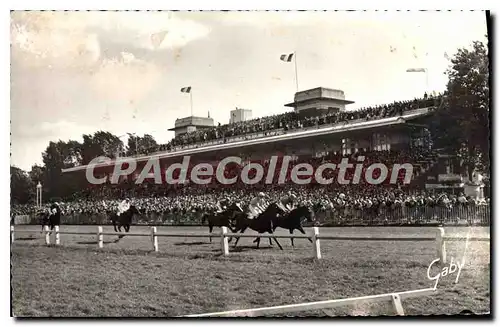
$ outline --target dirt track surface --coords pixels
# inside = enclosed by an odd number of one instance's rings
[[[241,239],[236,250],[231,246],[229,258],[220,256],[220,241],[217,237],[210,243],[208,238],[159,238],[159,253],[151,252],[151,241],[149,237],[127,236],[117,242],[117,236],[104,236],[104,249],[97,249],[96,235],[61,235],[61,247],[46,246],[40,232],[22,233],[21,230],[39,230],[40,226],[16,226],[16,239],[12,247],[12,308],[14,316],[171,316],[328,300],[403,291],[433,287],[434,283],[427,278],[427,270],[431,262],[437,258],[436,241],[321,241],[322,261],[312,260],[313,249],[308,240],[298,239],[292,249],[289,239],[280,239],[283,252],[263,238],[260,249],[255,249],[251,238]],[[441,278],[437,294],[403,301],[406,315],[457,314],[464,310],[480,313],[490,312],[490,242],[470,242],[458,284],[454,284],[457,273]],[[436,236],[436,228],[367,227],[361,228],[320,228],[320,233],[325,235],[358,236]],[[389,303],[346,307],[325,311],[298,312],[295,316],[358,315],[390,315],[394,313]],[[448,261],[462,259],[466,240],[447,242]],[[207,232],[207,227],[158,227],[158,232],[183,233]],[[97,231],[97,226],[61,226],[61,231]],[[467,236],[469,228],[444,228],[449,236]],[[471,228],[471,237],[489,237],[489,228]],[[131,233],[149,233],[150,228],[133,226]],[[112,232],[112,226],[104,226],[104,232]],[[434,268],[431,275],[436,275],[440,269]],[[288,231],[279,231],[279,235],[288,235]]]

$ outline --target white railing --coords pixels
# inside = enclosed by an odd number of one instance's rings
[[[404,237],[382,236],[373,237],[367,236],[343,236],[321,235],[319,231],[319,227],[313,227],[311,235],[291,235],[257,234],[259,235],[251,234],[229,233],[227,227],[221,227],[221,233],[157,233],[157,227],[152,226],[149,234],[137,233],[103,232],[102,226],[97,226],[97,232],[80,232],[60,231],[59,226],[55,226],[53,234],[45,225],[44,232],[46,246],[51,244],[51,240],[50,236],[54,234],[56,245],[60,245],[60,235],[96,235],[98,248],[103,248],[104,244],[104,236],[127,236],[150,237],[152,251],[159,252],[158,237],[170,237],[197,238],[216,237],[220,238],[221,251],[224,256],[230,255],[228,238],[254,238],[258,237],[263,238],[286,239],[311,239],[313,248],[313,257],[318,260],[322,258],[320,240],[380,241],[432,241],[436,242],[437,254],[440,259],[441,264],[446,264],[446,241],[455,241],[468,239],[465,237],[446,236],[444,228],[440,227],[437,228],[435,237]],[[38,231],[22,230],[16,231],[14,226],[11,226],[11,244],[15,239],[15,233],[35,233]],[[469,237],[468,241],[490,241],[490,237]]]
[[[343,299],[330,300],[324,301],[269,307],[259,308],[210,313],[189,315],[183,317],[253,317],[275,315],[313,310],[321,310],[350,305],[358,305],[364,303],[391,302],[393,308],[398,315],[403,316],[404,312],[401,301],[404,299],[412,298],[434,294],[438,291],[434,288],[416,290],[375,295]]]

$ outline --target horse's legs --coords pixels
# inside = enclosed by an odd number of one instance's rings
[[[241,237],[237,237],[235,242],[234,246],[235,248],[237,244],[240,238]],[[248,227],[245,227],[241,229],[240,233],[243,233],[246,229]]]
[[[233,227],[228,226],[229,231],[232,233],[236,233],[238,231],[232,228]],[[228,239],[228,243],[230,243],[232,241],[232,237],[229,237]]]
[[[257,248],[259,248],[260,242],[260,237],[256,239],[257,241],[256,249]]]
[[[294,247],[294,241],[293,237],[290,238],[291,240],[292,247]],[[293,235],[293,229],[289,229],[290,234]]]
[[[124,227],[126,232],[128,233],[130,229],[130,225],[125,225]]]
[[[303,226],[299,226],[297,229],[303,234],[306,234],[302,227]],[[308,239],[312,244],[312,239],[308,237]]]
[[[209,233],[211,234],[213,230],[213,226],[209,223]],[[210,234],[209,238],[210,242],[212,242],[212,238]]]
[[[118,232],[116,225],[116,223],[117,222],[113,221],[114,231],[117,232]]]
[[[279,246],[280,249],[283,250],[282,246],[280,244],[274,235],[272,231],[272,230],[271,228],[268,232],[272,235],[273,235],[273,238],[278,246]]]

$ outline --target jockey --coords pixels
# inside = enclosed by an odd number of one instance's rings
[[[58,202],[54,202],[50,207],[49,212],[49,216],[54,215],[59,211],[60,211],[60,204]]]
[[[230,205],[230,201],[228,197],[224,197],[224,198],[218,201],[216,207],[216,211],[217,213],[221,213],[226,210],[229,206]]]
[[[267,196],[262,192],[259,192],[259,194],[251,200],[249,206],[248,205],[249,213],[249,218],[252,219],[256,217],[262,213],[266,210],[268,204],[266,200]]]
[[[119,216],[130,208],[130,200],[131,199],[127,198],[121,202],[118,206],[118,209],[117,216]]]
[[[296,195],[292,192],[289,192],[288,194],[281,198],[277,204],[280,208],[284,210],[285,213],[288,213],[294,209],[298,199]]]

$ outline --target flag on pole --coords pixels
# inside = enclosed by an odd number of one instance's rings
[[[405,71],[407,72],[426,72],[426,69],[424,68],[410,68]]]
[[[293,58],[294,53],[290,53],[292,54],[283,54],[280,56],[280,60],[287,62],[291,62]]]
[[[180,91],[184,93],[190,93],[191,90],[191,86],[187,87],[180,88],[182,89]]]

